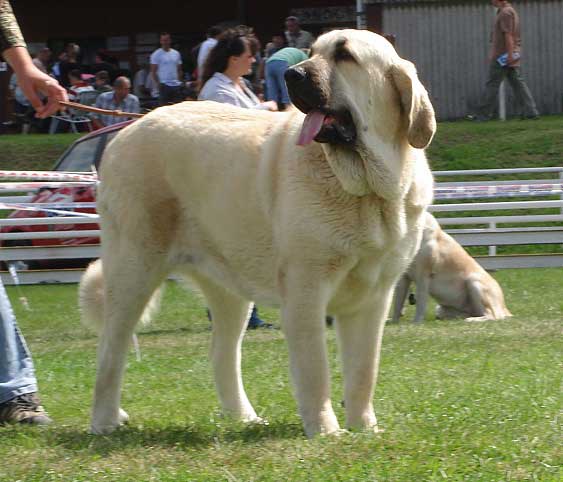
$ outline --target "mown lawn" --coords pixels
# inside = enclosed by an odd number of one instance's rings
[[[537,121],[510,120],[505,122],[495,121],[480,123],[465,121],[440,123],[435,137],[427,153],[433,170],[474,169],[495,168],[559,166],[563,163],[563,116],[546,116]],[[70,134],[45,135],[33,134],[24,136],[18,135],[0,136],[0,169],[50,169],[58,157],[80,135]]]
[[[27,170],[46,170],[51,169],[59,157],[70,144],[81,136],[80,134],[59,134],[55,135],[37,134],[32,134],[28,135],[0,135],[0,169]]]
[[[243,367],[247,391],[258,413],[268,420],[268,425],[247,427],[220,417],[207,355],[210,335],[201,297],[172,282],[168,284],[162,310],[152,326],[141,329],[142,362],[130,354],[122,404],[132,418],[129,426],[108,437],[96,437],[87,433],[94,375],[96,339],[79,325],[76,303],[76,285],[23,287],[34,311],[26,312],[16,302],[19,292],[9,289],[21,326],[33,351],[44,404],[54,419],[54,425],[45,428],[15,427],[0,428],[0,480],[34,481],[70,480],[163,481],[253,481],[418,481],[441,480],[463,481],[562,480],[562,409],[563,343],[561,338],[563,305],[561,269],[499,271],[495,275],[504,289],[508,305],[515,317],[507,321],[479,323],[430,321],[418,326],[405,322],[386,327],[379,382],[375,394],[375,406],[383,433],[376,435],[359,433],[305,440],[288,379],[287,354],[281,330],[249,332],[244,341]],[[333,369],[333,401],[341,421],[341,381],[333,328],[327,334]],[[260,310],[265,317],[279,327],[277,311]],[[414,315],[411,306],[406,319]]]

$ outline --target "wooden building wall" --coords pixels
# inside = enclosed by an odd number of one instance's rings
[[[401,56],[413,61],[416,65],[422,80],[429,91],[440,119],[453,119],[463,117],[477,104],[483,90],[487,76],[489,40],[495,13],[490,2],[460,1],[456,2],[420,3],[409,2],[402,5],[383,5],[382,26],[384,32],[396,36],[396,48]],[[512,2],[521,17],[522,43],[522,73],[542,114],[563,113],[563,0],[524,0]]]

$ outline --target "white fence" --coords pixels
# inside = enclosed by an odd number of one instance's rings
[[[563,252],[528,254],[497,254],[497,246],[536,245],[563,245],[563,167],[531,168],[443,171],[435,171],[434,176],[438,179],[454,177],[482,176],[549,175],[548,179],[542,179],[479,181],[450,181],[436,182],[435,186],[436,198],[448,199],[447,194],[451,194],[450,199],[463,199],[465,193],[471,194],[464,199],[494,198],[492,202],[450,203],[436,203],[429,208],[447,232],[464,247],[488,246],[488,256],[476,256],[477,261],[488,269],[544,267],[563,267]],[[506,197],[518,200],[504,201],[497,200]],[[519,198],[534,197],[535,200],[524,201]],[[490,212],[494,214],[479,215],[479,212]],[[550,199],[536,200],[541,197],[549,197]],[[541,210],[541,214],[534,214],[536,210]],[[460,217],[451,213],[463,213]]]
[[[497,247],[524,245],[549,245],[563,246],[563,167],[548,168],[469,170],[459,171],[435,171],[434,175],[440,181],[435,184],[436,201],[430,208],[442,226],[464,247],[488,246],[488,256],[475,256],[486,269],[543,267],[563,267],[563,252],[528,254],[497,254]],[[40,218],[0,219],[0,229],[6,226],[48,226],[50,231],[22,232],[0,232],[0,243],[29,244],[35,240],[58,239],[63,243],[56,246],[39,246],[21,245],[0,248],[0,263],[22,262],[88,259],[99,258],[100,249],[99,245],[64,245],[70,240],[88,237],[98,237],[100,233],[97,229],[80,230],[74,229],[54,231],[52,227],[68,225],[93,224],[99,219],[96,214],[71,213],[65,210],[79,208],[92,208],[95,203],[77,203],[61,202],[40,205],[62,215]],[[26,284],[57,282],[77,282],[82,275],[83,269],[19,270],[19,283]],[[31,195],[12,195],[17,192],[4,187],[1,193],[9,195],[0,197],[0,209],[14,209],[14,205],[29,209],[38,208],[30,202]],[[533,176],[550,176],[544,179],[478,181],[442,181],[443,178],[462,178],[491,175],[500,176],[528,175]],[[0,272],[4,284],[13,284],[14,281],[8,272]],[[484,198],[493,200],[488,202],[480,202]],[[524,201],[520,198],[534,198]],[[472,202],[456,202],[461,200]]]

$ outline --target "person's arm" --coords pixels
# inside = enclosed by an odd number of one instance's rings
[[[140,113],[140,103],[138,97],[134,96],[130,111],[132,113]]]
[[[183,75],[182,62],[180,61],[181,62],[177,64],[177,70],[178,80],[183,81]]]
[[[205,96],[200,98],[200,100],[208,100],[223,103],[229,104],[240,107],[240,104],[235,94],[232,92],[225,89],[219,89],[214,92],[210,92]]]
[[[150,67],[150,74],[152,79],[155,86],[157,86],[159,85],[159,81],[157,72],[158,66],[157,64],[151,64]]]
[[[41,71],[34,65],[26,47],[24,40],[14,16],[9,2],[5,0],[0,0],[0,50],[4,58],[16,73],[20,88],[35,110],[37,118],[45,118],[57,112],[60,108],[59,101],[68,101],[65,89],[60,86],[57,81]],[[38,94],[44,94],[48,100],[47,104],[43,104]]]
[[[105,109],[107,107],[103,104],[102,99],[102,95],[99,95],[97,98],[94,106],[97,108],[101,109]],[[102,128],[106,125],[105,124],[103,120],[103,116],[100,114],[94,113],[93,115]]]
[[[26,47],[26,44],[14,15],[9,1],[5,0],[0,0],[0,53],[12,47]]]
[[[507,50],[507,65],[509,65],[513,63],[517,59],[514,59],[514,38],[511,32],[505,32],[504,35],[506,48]]]

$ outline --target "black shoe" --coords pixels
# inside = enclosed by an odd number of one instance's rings
[[[273,329],[274,327],[272,323],[267,323],[261,320],[258,320],[261,322],[257,323],[249,323],[247,327],[247,330],[264,329]]]
[[[15,424],[20,423],[24,424],[45,425],[50,424],[52,421],[48,416],[45,410],[40,404],[40,400],[36,393],[28,393],[14,398],[6,402],[0,404],[0,425],[5,424]]]
[[[532,114],[533,115],[521,116],[520,119],[523,120],[539,120],[541,116]]]
[[[486,122],[491,120],[491,118],[489,117],[484,116],[480,115],[473,115],[469,114],[471,115],[466,115],[465,118],[467,120],[475,122]]]

